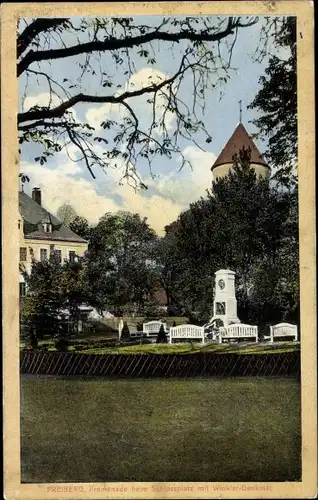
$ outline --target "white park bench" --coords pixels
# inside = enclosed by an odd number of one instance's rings
[[[239,323],[241,324],[234,324],[227,327],[221,327],[219,330],[219,343],[223,343],[223,339],[243,339],[248,340],[255,339],[255,342],[258,342],[258,327]]]
[[[167,324],[163,322],[159,321],[149,321],[151,322],[143,323],[143,333],[147,335],[145,336],[157,335],[159,332],[161,326],[163,325],[165,331],[167,334]]]
[[[289,337],[293,337],[293,340],[296,341],[298,340],[298,330],[296,325],[294,325],[287,323],[280,323],[273,326],[270,326],[270,336],[265,336],[264,339],[269,339],[271,343],[272,342],[277,339],[282,338]]]
[[[204,328],[196,325],[184,324],[185,325],[180,325],[170,328],[169,332],[170,336],[169,340],[170,344],[175,340],[187,342],[190,341],[201,341],[203,344],[205,340],[205,335]]]

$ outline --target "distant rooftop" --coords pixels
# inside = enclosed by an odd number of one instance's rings
[[[223,149],[211,168],[212,172],[215,167],[225,164],[233,163],[233,156],[239,153],[243,148],[251,150],[251,163],[258,164],[265,166],[270,168],[263,158],[259,150],[250,136],[242,123],[239,123],[235,129],[231,137]]]
[[[50,213],[24,192],[19,192],[19,210],[23,218],[23,226],[25,238],[28,239],[54,240],[87,243],[87,241],[73,232],[70,228],[66,226],[54,216]],[[52,232],[45,232],[43,227],[44,223],[52,225]]]

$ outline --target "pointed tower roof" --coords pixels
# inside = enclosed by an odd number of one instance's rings
[[[215,167],[225,164],[233,163],[233,158],[234,154],[238,154],[243,148],[251,150],[251,163],[255,164],[259,164],[265,166],[269,168],[268,164],[266,163],[257,147],[241,122],[240,122],[235,129],[234,132],[211,168],[212,172]]]

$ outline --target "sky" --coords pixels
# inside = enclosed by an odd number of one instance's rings
[[[208,145],[203,134],[196,135],[196,141],[200,148],[189,140],[181,140],[180,147],[184,156],[191,161],[192,168],[187,165],[180,170],[181,156],[177,154],[170,160],[162,156],[154,161],[151,175],[147,163],[140,161],[138,165],[139,172],[148,189],[135,191],[130,185],[120,183],[121,176],[118,169],[94,170],[97,179],[92,178],[83,161],[74,162],[70,158],[77,159],[77,151],[73,146],[55,155],[43,166],[33,160],[40,151],[37,145],[29,143],[22,146],[19,170],[30,177],[30,182],[25,184],[24,191],[30,195],[34,186],[41,187],[43,206],[54,214],[62,204],[70,204],[80,216],[86,217],[91,224],[96,224],[103,213],[121,210],[139,213],[161,235],[164,231],[164,226],[176,220],[181,211],[186,210],[190,204],[206,194],[206,190],[210,189],[212,180],[211,166],[232,134],[239,121],[239,100],[242,100],[243,111],[242,122],[250,133],[258,132],[250,121],[257,116],[255,112],[245,109],[260,89],[259,79],[268,64],[268,57],[261,62],[255,62],[252,56],[259,42],[262,20],[255,25],[240,31],[232,54],[232,67],[236,69],[226,83],[208,92],[204,121],[212,140]],[[136,52],[131,54],[136,67],[134,74],[129,80],[115,72],[110,59],[107,55],[103,61],[119,89],[135,89],[148,83],[149,78],[168,77],[174,73],[185,46],[181,43],[173,53],[166,42],[156,46],[157,62],[151,69]],[[101,122],[106,118],[122,118],[123,109],[115,105],[80,104],[71,110],[79,120],[87,122],[99,131]],[[35,105],[48,105],[49,96],[46,78],[33,79],[27,83],[24,76],[20,81],[20,109],[26,110]],[[66,78],[73,80],[78,71],[80,56],[41,64],[41,71],[46,71],[61,83]],[[80,91],[92,94],[105,92],[109,93],[109,89],[101,89],[99,79],[86,75],[80,80]],[[143,124],[149,123],[151,109],[144,98],[139,98],[136,109]],[[186,103],[192,101],[190,77],[186,77],[180,89],[181,95]],[[135,23],[156,24],[159,16],[145,17],[140,16]],[[167,125],[173,128],[175,119],[171,116],[167,120]],[[266,148],[266,143],[256,142],[262,153]],[[72,45],[77,42],[70,37],[65,43]],[[79,84],[75,83],[74,93],[79,93]],[[272,45],[270,49],[271,54],[275,50]],[[31,69],[40,69],[34,64]]]

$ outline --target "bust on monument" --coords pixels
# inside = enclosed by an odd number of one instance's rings
[[[235,272],[228,270],[220,270],[215,273],[215,294],[213,306],[213,317],[210,322],[220,319],[226,328],[230,324],[241,322],[237,316],[237,302],[235,292]]]

